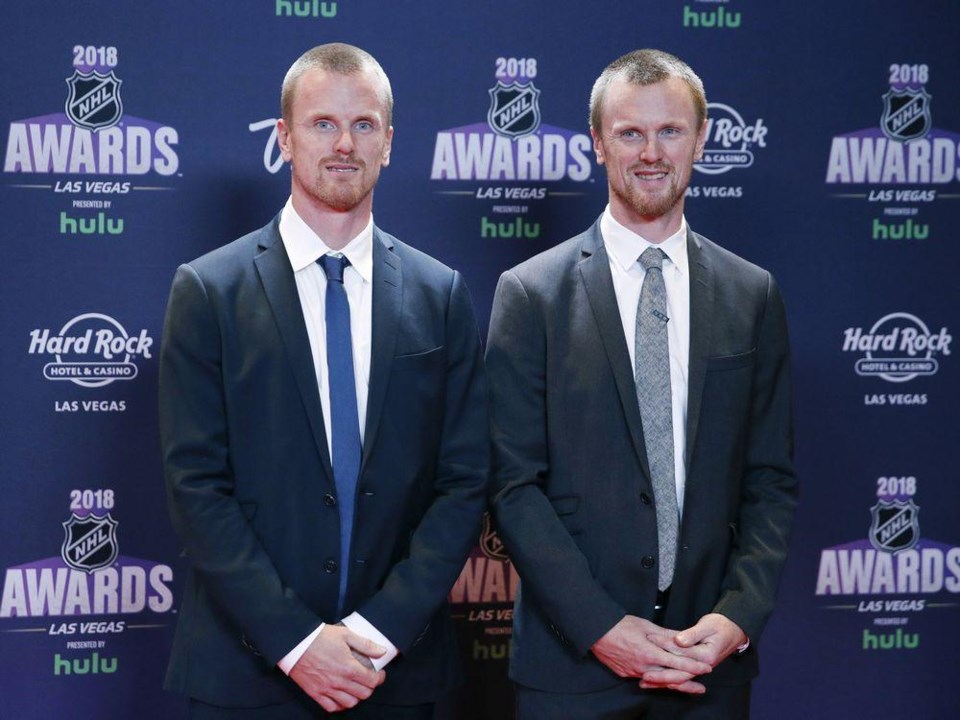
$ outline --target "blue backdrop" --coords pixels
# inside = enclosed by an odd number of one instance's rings
[[[178,718],[186,706],[159,689],[180,599],[184,566],[165,509],[155,420],[157,353],[168,286],[177,265],[265,223],[283,204],[290,187],[273,135],[281,76],[303,49],[338,39],[370,49],[390,75],[397,101],[393,158],[376,192],[377,224],[464,272],[484,330],[497,277],[504,269],[586,228],[604,207],[607,183],[590,150],[586,117],[590,84],[609,61],[634,47],[659,47],[685,58],[705,80],[712,119],[707,155],[695,172],[686,207],[691,227],[776,273],[787,301],[794,355],[801,506],[778,609],[761,644],[763,674],[755,686],[755,718],[957,718],[960,700],[948,679],[960,664],[960,530],[958,526],[958,365],[951,336],[958,326],[960,148],[960,6],[955,2],[772,2],[725,0],[504,2],[252,0],[235,2],[52,0],[3,7],[0,133],[4,271],[0,294],[0,484],[0,665],[2,718]],[[466,719],[511,716],[505,672],[515,577],[494,533],[486,531],[453,591],[470,679],[446,714]]]

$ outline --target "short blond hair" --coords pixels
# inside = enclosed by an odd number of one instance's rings
[[[392,125],[393,97],[389,79],[380,64],[372,55],[358,47],[343,43],[329,43],[312,48],[299,57],[288,70],[283,80],[281,92],[281,115],[286,122],[290,122],[297,81],[306,72],[315,69],[321,69],[349,76],[370,69],[381,81],[381,97],[385,111],[386,127]]]
[[[684,81],[690,90],[699,127],[707,117],[707,102],[703,82],[688,65],[677,57],[663,51],[652,49],[641,49],[627,53],[608,65],[594,83],[589,100],[589,117],[590,127],[598,134],[601,130],[602,107],[606,92],[613,80],[623,77],[630,84],[648,86],[676,77]]]

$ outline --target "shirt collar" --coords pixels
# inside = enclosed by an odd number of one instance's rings
[[[279,231],[294,272],[299,272],[314,263],[324,254],[335,253],[305,222],[296,211],[289,198],[281,213]],[[347,257],[351,265],[365,282],[372,281],[373,215],[366,225],[340,252]]]
[[[681,224],[678,231],[660,243],[654,244],[620,224],[612,215],[609,204],[607,205],[601,218],[600,225],[601,234],[608,253],[625,271],[629,271],[648,247],[655,246],[661,249],[677,270],[685,274],[688,268],[688,259],[686,238],[687,228],[685,217],[681,217]]]

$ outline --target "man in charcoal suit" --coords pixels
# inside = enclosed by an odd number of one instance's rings
[[[750,681],[758,672],[757,642],[773,606],[796,503],[787,338],[784,308],[773,276],[691,231],[683,216],[684,194],[707,137],[706,102],[702,82],[686,64],[668,53],[643,49],[620,58],[603,71],[591,93],[591,133],[598,162],[606,166],[610,203],[592,228],[503,274],[495,295],[486,358],[492,393],[493,472],[492,503],[502,538],[520,575],[511,666],[520,720],[616,718],[747,718]]]

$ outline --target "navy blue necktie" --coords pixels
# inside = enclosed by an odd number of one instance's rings
[[[318,261],[327,276],[325,303],[326,341],[330,411],[332,461],[340,521],[340,583],[338,601],[338,613],[343,613],[346,591],[357,484],[361,460],[361,447],[350,322],[350,309],[343,281],[343,272],[349,261],[343,256],[324,255]]]

